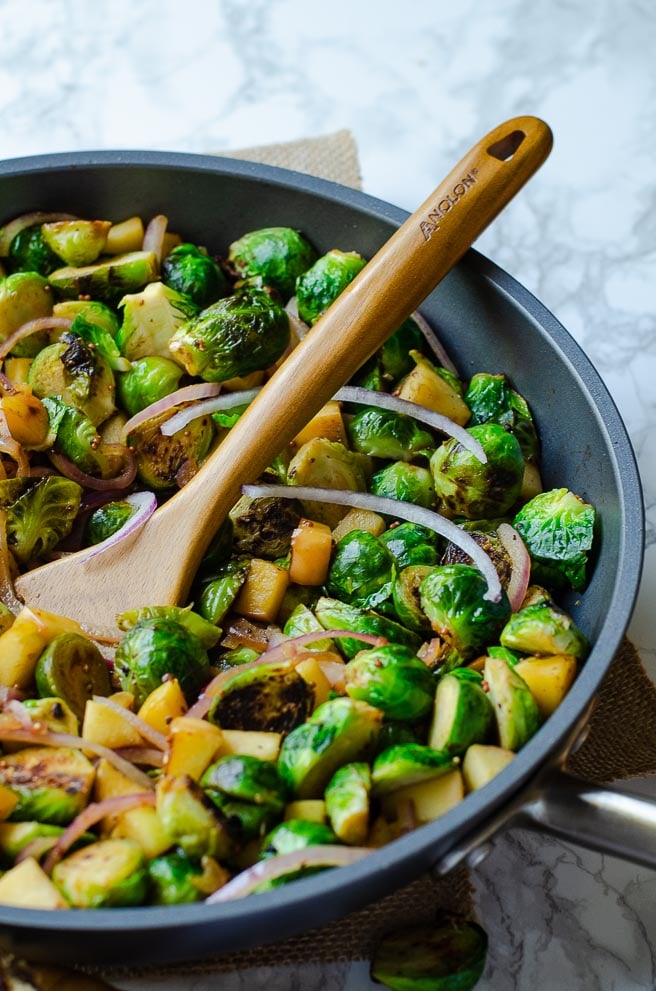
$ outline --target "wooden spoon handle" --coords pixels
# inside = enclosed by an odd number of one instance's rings
[[[195,477],[154,516],[174,524],[176,539],[186,542],[191,569],[197,565],[213,532],[238,498],[241,485],[256,478],[295,435],[419,305],[547,157],[552,145],[551,131],[543,121],[530,116],[515,118],[497,127],[474,146],[429,197],[390,238],[293,351]]]

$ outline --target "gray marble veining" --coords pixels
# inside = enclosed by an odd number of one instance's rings
[[[365,190],[408,209],[416,207],[474,139],[505,118],[524,112],[544,117],[555,131],[555,150],[541,172],[480,240],[479,246],[535,293],[559,318],[589,355],[610,388],[630,433],[643,477],[648,535],[643,585],[630,631],[649,670],[656,677],[656,271],[656,8],[651,0],[496,0],[447,4],[440,0],[310,3],[305,0],[139,0],[0,0],[0,131],[3,157],[86,148],[153,148],[194,151],[223,150],[351,128],[358,142]],[[656,876],[650,871],[518,831],[501,837],[475,876],[481,918],[490,933],[491,952],[481,991],[576,988],[582,991],[640,991],[656,986]],[[122,982],[134,991],[281,989],[352,991],[372,987],[364,965],[252,972],[203,978]],[[656,786],[647,781],[643,789],[656,797]]]

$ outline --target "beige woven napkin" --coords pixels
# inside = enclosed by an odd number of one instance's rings
[[[319,930],[314,930],[273,945],[225,955],[201,962],[140,970],[112,970],[112,977],[168,976],[250,969],[257,970],[275,966],[368,959],[379,936],[402,920],[409,922],[432,919],[439,910],[468,915],[472,913],[471,889],[467,871],[460,867],[444,879],[426,875],[375,904]],[[625,639],[613,661],[592,716],[590,731],[585,743],[570,760],[568,766],[573,772],[594,781],[608,781],[656,772],[656,689],[646,674],[635,649]],[[349,131],[343,130],[331,135],[283,144],[223,153],[232,157],[266,163],[308,173],[360,188],[360,173],[355,142]]]

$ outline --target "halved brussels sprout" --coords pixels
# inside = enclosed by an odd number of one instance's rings
[[[36,665],[34,676],[37,690],[41,698],[59,697],[68,705],[79,720],[83,720],[86,702],[95,695],[104,696],[111,694],[112,688],[108,666],[96,644],[83,635],[75,633],[63,633],[53,639],[40,655]]]
[[[81,338],[75,335],[65,334],[60,341],[43,348],[34,359],[28,373],[27,382],[37,397],[43,400],[49,397],[69,407],[77,408],[97,427],[115,412],[115,380],[111,367],[105,358],[87,345]]]
[[[160,282],[152,282],[140,292],[130,293],[121,299],[119,305],[123,313],[122,323],[116,339],[117,344],[123,354],[132,361],[151,356],[158,356],[171,359],[169,344],[177,330],[185,325],[186,321],[196,316],[198,310],[195,304],[187,297]]]
[[[148,862],[147,868],[149,877],[150,899],[156,905],[188,904],[202,900],[207,895],[201,888],[204,870],[199,862],[180,852],[171,852],[154,858]]]
[[[79,721],[67,702],[62,698],[52,696],[24,700],[22,704],[34,723],[40,723],[50,732],[78,735],[79,727]]]
[[[348,423],[347,430],[352,449],[373,457],[391,459],[398,461],[411,461],[419,455],[429,456],[436,447],[434,437],[415,420],[409,416],[388,410],[373,407],[361,409]]]
[[[46,280],[35,271],[13,273],[0,281],[0,340],[4,341],[21,326],[31,320],[51,315],[53,304],[52,293]],[[34,357],[47,342],[47,332],[32,334],[23,341],[18,342],[12,351],[12,355]]]
[[[434,631],[464,658],[472,658],[485,644],[497,641],[497,636],[510,614],[510,606],[504,591],[497,603],[486,599],[487,583],[478,569],[468,565],[445,565],[433,569],[423,580],[420,587],[420,601]]]
[[[466,524],[462,527],[493,561],[503,587],[506,588],[510,579],[512,571],[512,563],[508,552],[499,537],[494,524],[498,521],[492,521],[489,529],[476,529],[477,525],[483,526],[486,521],[477,521],[476,523]],[[441,565],[464,564],[472,564],[471,558],[456,544],[448,543],[440,561]]]
[[[99,478],[108,478],[115,474],[115,463],[104,451],[99,433],[90,418],[80,409],[62,402],[56,397],[49,396],[44,398],[43,402],[48,414],[50,426],[50,435],[55,437],[54,446],[82,471]]]
[[[356,252],[344,252],[334,248],[319,259],[296,280],[296,293],[299,317],[307,324],[313,325],[362,269],[366,263],[364,258]]]
[[[86,806],[94,778],[95,768],[80,750],[64,747],[47,747],[29,746],[17,752],[0,757],[0,782],[17,796],[18,802],[10,815],[14,821],[38,820],[58,825],[69,824]]]
[[[445,750],[454,755],[463,754],[471,744],[484,743],[494,722],[494,711],[488,695],[483,688],[481,675],[469,669],[457,669],[447,674],[439,680],[435,697],[434,712],[428,740],[430,746],[437,750]]]
[[[374,954],[371,966],[371,978],[394,991],[472,991],[482,975],[485,964],[487,948],[487,935],[475,922],[448,919],[442,922],[410,926],[385,933],[379,942]]]
[[[386,466],[374,474],[371,480],[370,489],[371,493],[380,497],[396,499],[404,502],[408,502],[430,509],[435,505],[436,493],[431,473],[427,468],[398,461]]]
[[[114,533],[121,529],[133,514],[134,510],[129,502],[118,500],[99,507],[91,513],[84,530],[84,538],[86,543],[92,545],[102,542]]]
[[[119,629],[127,631],[143,621],[160,619],[171,620],[179,624],[197,639],[203,649],[209,649],[216,645],[222,632],[189,606],[184,607],[174,606],[146,606],[126,611],[118,615],[117,622]]]
[[[302,515],[300,504],[294,500],[274,498],[253,498],[242,495],[228,515],[232,524],[233,546],[235,554],[274,560],[282,557],[290,551],[291,537]]]
[[[588,556],[593,544],[596,513],[594,507],[566,488],[559,488],[538,494],[521,508],[513,520],[513,525],[520,534],[530,553],[533,579],[554,589],[570,586],[577,590],[585,588]]]
[[[92,264],[79,267],[69,266],[57,269],[49,274],[49,282],[63,298],[75,299],[85,295],[112,304],[117,302],[125,293],[136,292],[157,278],[157,261],[154,252],[134,251]]]
[[[177,292],[187,296],[200,308],[205,307],[227,294],[229,286],[221,267],[205,252],[195,245],[186,243],[175,246],[162,262],[161,273],[163,283]]]
[[[346,691],[350,697],[366,702],[383,712],[386,717],[395,720],[413,722],[425,716],[432,707],[435,693],[435,682],[429,669],[409,648],[396,644],[361,651],[347,664],[345,669]]]
[[[226,823],[228,830],[237,843],[245,843],[249,841],[262,838],[279,818],[279,814],[273,810],[270,806],[257,804],[233,798],[225,793],[206,787],[205,793],[214,806],[218,809]]]
[[[134,449],[138,476],[145,485],[158,491],[164,491],[176,486],[181,487],[196,473],[211,447],[214,437],[214,427],[210,416],[199,416],[169,437],[161,433],[160,426],[169,414],[165,413],[147,421],[129,434],[128,443]]]
[[[371,771],[369,765],[363,762],[353,762],[338,768],[326,787],[325,794],[326,812],[334,832],[339,839],[350,845],[363,845],[366,841],[369,822],[371,779]]]
[[[445,774],[454,768],[456,759],[447,751],[437,751],[426,745],[408,743],[393,746],[377,755],[372,766],[372,795],[377,796],[384,795],[404,787]]]
[[[440,554],[438,548],[440,538],[434,532],[423,526],[410,522],[403,522],[386,530],[379,538],[394,556],[399,570],[403,569],[410,565],[437,565],[440,560]]]
[[[271,227],[248,232],[230,245],[228,260],[241,280],[256,280],[277,290],[286,301],[294,291],[296,281],[315,261],[317,257],[316,251],[304,236],[297,231],[286,227]]]
[[[384,637],[390,642],[404,645],[414,650],[418,650],[422,639],[415,633],[393,621],[372,611],[364,610],[332,598],[323,597],[318,600],[314,613],[327,631],[331,629],[350,630],[357,633],[365,633]],[[337,641],[337,647],[346,658],[353,658],[362,648],[362,641],[343,638]]]
[[[538,450],[538,439],[532,416],[528,405],[521,395],[511,388],[505,375],[493,375],[486,373],[479,373],[472,376],[464,398],[472,413],[469,425],[472,426],[488,422],[495,422],[510,430],[517,438],[524,457],[527,461],[535,457]]]
[[[233,845],[226,821],[195,781],[188,776],[174,777],[165,774],[157,782],[156,794],[158,815],[173,844],[177,845],[188,857],[197,858],[205,855],[222,859],[230,855]]]
[[[118,334],[120,325],[115,312],[108,306],[96,300],[85,299],[83,300],[66,300],[56,303],[53,308],[53,316],[75,320],[77,316],[81,315],[88,321],[95,324],[103,329],[115,339]]]
[[[542,602],[524,607],[510,617],[499,636],[502,646],[534,655],[570,654],[582,661],[589,651],[589,644],[586,637],[578,628],[571,617],[553,603]]]
[[[310,608],[300,601],[293,610],[284,625],[283,631],[289,638],[312,632],[320,632],[323,627]],[[308,651],[315,650],[324,651],[333,649],[334,645],[332,639],[326,639],[313,642],[307,646]]]
[[[133,361],[131,368],[117,379],[117,389],[120,406],[131,416],[177,390],[184,370],[171,359],[157,355],[151,355]]]
[[[59,476],[52,475],[42,478],[12,503],[7,512],[7,540],[10,550],[22,564],[42,558],[70,533],[80,505],[82,489],[77,483]]]
[[[496,719],[500,746],[508,750],[517,751],[537,732],[540,724],[540,716],[537,704],[527,685],[516,671],[502,659],[488,657],[485,663],[484,678],[489,688],[489,699],[493,707]]]
[[[366,492],[368,479],[371,469],[371,462],[367,455],[351,451],[339,442],[320,438],[314,438],[303,444],[288,466],[287,479],[290,485],[308,486]],[[334,528],[345,514],[346,508],[318,502],[307,501],[302,503],[305,516]]]
[[[244,555],[231,560],[220,569],[221,573],[203,586],[198,603],[198,611],[207,620],[216,625],[220,624],[235,600],[248,574],[250,559]]]
[[[45,277],[61,265],[61,259],[51,248],[44,237],[43,227],[40,223],[24,228],[15,235],[11,242],[9,249],[9,263],[13,272],[22,272],[26,271],[35,272]]]
[[[208,720],[223,728],[283,733],[288,732],[304,721],[312,710],[314,699],[313,687],[286,662],[271,663],[241,672],[238,667],[213,700],[208,715]]]
[[[420,591],[422,581],[432,571],[432,567],[428,565],[413,565],[404,568],[397,576],[393,584],[392,595],[394,610],[399,621],[406,627],[420,634],[429,635],[432,629],[429,619],[421,607]]]
[[[345,602],[368,608],[375,608],[390,597],[395,570],[394,558],[384,545],[372,533],[357,529],[349,532],[337,542],[326,582],[326,589],[329,594]]]
[[[504,515],[515,503],[520,493],[524,471],[524,459],[517,439],[501,425],[494,423],[488,423],[468,428],[468,432],[482,445],[487,458],[487,463],[481,463],[473,453],[463,448],[455,438],[440,445],[432,456],[430,464],[438,500],[452,515],[462,515],[469,519],[477,519]]]
[[[209,659],[198,638],[176,620],[160,617],[142,620],[126,632],[116,649],[115,662],[115,671],[122,688],[135,696],[135,702],[139,707],[151,692],[160,685],[165,676],[176,677],[187,699],[193,699],[209,679]]]
[[[202,788],[207,791],[219,791],[235,799],[269,807],[274,813],[281,814],[287,799],[287,787],[278,772],[275,763],[259,759],[249,755],[230,755],[220,758],[205,771],[200,782]]]
[[[76,219],[74,220],[52,221],[43,224],[41,230],[44,241],[58,257],[70,266],[84,266],[94,263],[104,250],[106,239],[111,225],[110,221]]]
[[[148,876],[143,852],[136,842],[126,839],[107,839],[98,841],[71,854],[54,867],[52,879],[69,903],[76,908],[121,907],[144,904],[148,890]]]
[[[332,844],[338,843],[338,838],[328,825],[318,822],[300,819],[291,819],[283,822],[274,827],[262,841],[260,859],[266,859],[300,850],[310,846]]]

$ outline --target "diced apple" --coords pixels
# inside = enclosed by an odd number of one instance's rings
[[[526,657],[515,666],[516,671],[528,686],[538,706],[540,714],[543,719],[551,715],[563,700],[570,688],[576,676],[577,668],[576,658],[572,655],[565,654],[543,657]]]
[[[498,774],[511,762],[515,755],[513,751],[497,746],[478,744],[473,744],[467,750],[464,758],[462,770],[466,789],[472,791],[482,787]]]
[[[383,797],[381,801],[383,813],[391,819],[397,818],[397,811],[400,805],[412,802],[416,818],[419,823],[426,823],[443,815],[460,802],[464,796],[464,787],[463,776],[458,768],[442,776],[407,786]]]
[[[325,524],[306,519],[302,519],[292,533],[291,542],[291,555],[289,571],[289,580],[298,584],[312,586],[319,586],[324,584],[328,575],[333,544],[331,529]]]
[[[433,368],[424,360],[419,359],[417,365],[403,380],[397,393],[400,398],[417,404],[447,416],[459,424],[464,426],[469,420],[471,416],[471,411],[456,390]]]
[[[5,820],[10,816],[18,802],[18,797],[15,792],[5,786],[4,784],[0,783],[0,820]]]
[[[75,621],[41,610],[24,607],[18,614],[10,628],[0,635],[0,684],[25,689],[32,684],[37,660],[45,648],[55,637],[64,632],[83,632]]]
[[[40,909],[66,909],[70,907],[59,891],[34,858],[28,858],[5,873],[0,879],[0,903],[23,908]]]
[[[323,823],[327,822],[326,807],[324,800],[316,799],[295,800],[285,806],[284,816],[284,820],[301,819],[312,822]]]
[[[267,622],[273,622],[277,615],[289,583],[289,575],[287,570],[270,561],[254,558],[250,562],[248,574],[234,605],[234,611],[239,615],[255,620]]]
[[[161,684],[148,695],[138,712],[140,718],[164,735],[168,735],[170,724],[176,718],[183,716],[187,709],[186,700],[177,679],[171,678]]]
[[[92,700],[87,700],[85,707],[81,736],[86,740],[114,749],[124,747],[143,746],[144,742],[140,734],[120,713],[110,709]]]
[[[324,438],[334,442],[339,442],[347,446],[348,442],[340,407],[338,402],[332,400],[325,404],[291,442],[290,447],[294,453],[310,440],[317,438]]]
[[[144,232],[143,222],[140,217],[134,216],[111,226],[107,234],[104,250],[106,254],[118,255],[140,250],[143,244]]]
[[[333,540],[336,542],[348,533],[355,529],[364,530],[375,536],[380,536],[386,528],[386,523],[382,516],[370,510],[354,508],[348,511],[346,514],[332,531]]]
[[[186,716],[174,718],[169,727],[170,748],[165,768],[166,774],[176,777],[187,775],[197,781],[217,755],[224,753],[224,731],[205,720]]]
[[[315,697],[315,708],[327,701],[328,701],[332,687],[330,682],[316,659],[309,657],[296,665],[296,672],[307,682],[313,686]]]
[[[258,757],[259,759],[273,761],[277,760],[282,740],[281,734],[273,732],[225,729],[221,731],[223,735],[223,745],[222,754],[232,754]]]

